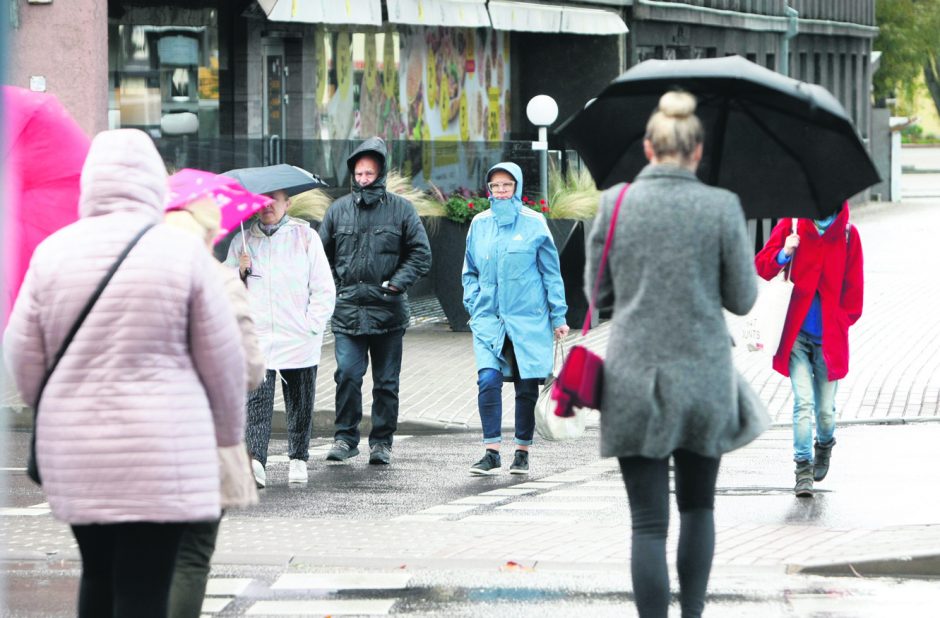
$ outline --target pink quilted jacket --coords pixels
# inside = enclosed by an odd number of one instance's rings
[[[244,358],[237,323],[212,258],[196,238],[183,231],[157,224],[140,240],[108,285],[54,373],[42,396],[37,425],[37,456],[44,489],[54,516],[71,524],[141,521],[166,522],[206,520],[220,516],[217,447],[236,444],[243,438],[245,394]],[[84,304],[124,246],[145,224],[161,222],[167,183],[164,166],[150,138],[136,129],[102,132],[93,141],[81,178],[80,220],[47,238],[35,251],[4,336],[4,357],[26,402],[34,402],[43,374]]]

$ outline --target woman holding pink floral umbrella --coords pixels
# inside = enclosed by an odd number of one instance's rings
[[[270,198],[247,192],[232,178],[192,169],[184,169],[170,177],[170,199],[164,219],[167,224],[193,234],[203,242],[209,251],[224,236],[227,229],[237,227],[240,222],[270,202]],[[177,556],[169,602],[169,615],[175,618],[200,617],[211,562],[221,519],[190,523],[184,532]],[[265,372],[264,358],[260,351],[245,287],[232,271],[216,261],[217,273],[222,281],[239,323],[242,344],[245,354],[245,373],[247,390],[251,391],[262,382]],[[257,493],[252,483],[248,485],[248,495],[231,493],[224,482],[220,503],[223,509],[247,506],[257,502]],[[244,474],[248,476],[250,465],[245,444],[243,442],[229,450],[229,457],[244,464]]]

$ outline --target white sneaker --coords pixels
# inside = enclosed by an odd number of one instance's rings
[[[258,488],[264,488],[266,484],[266,472],[264,466],[257,460],[252,459],[252,469],[256,484]]]
[[[290,459],[289,470],[288,483],[304,483],[308,482],[308,475],[307,462],[297,459]]]

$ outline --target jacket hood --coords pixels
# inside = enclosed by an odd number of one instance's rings
[[[486,177],[487,185],[494,172],[503,171],[510,174],[515,180],[515,191],[511,199],[497,199],[489,192],[490,205],[498,225],[508,225],[512,223],[523,206],[522,197],[523,192],[521,168],[517,164],[510,162],[502,162],[495,165],[488,170]]]
[[[509,173],[514,179],[516,184],[513,198],[521,203],[521,199],[523,194],[523,178],[521,168],[516,164],[512,162],[500,162],[493,166],[487,171],[486,178],[486,184],[488,184],[492,175],[496,171],[503,171]]]
[[[387,169],[387,148],[383,139],[379,137],[372,137],[360,144],[346,160],[350,175],[351,191],[356,204],[375,205],[384,198]],[[374,181],[366,187],[361,187],[355,182],[354,170],[357,160],[367,154],[371,154],[379,160],[380,169],[378,175]]]
[[[165,166],[151,138],[138,129],[119,129],[101,132],[93,139],[81,174],[80,187],[79,214],[81,218],[119,212],[136,212],[150,215],[156,221],[162,219],[164,207],[168,191],[168,179]]]

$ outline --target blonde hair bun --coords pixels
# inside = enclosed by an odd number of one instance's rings
[[[688,92],[680,91],[669,91],[662,95],[659,101],[658,110],[668,117],[682,119],[694,115],[697,104],[695,97]]]

